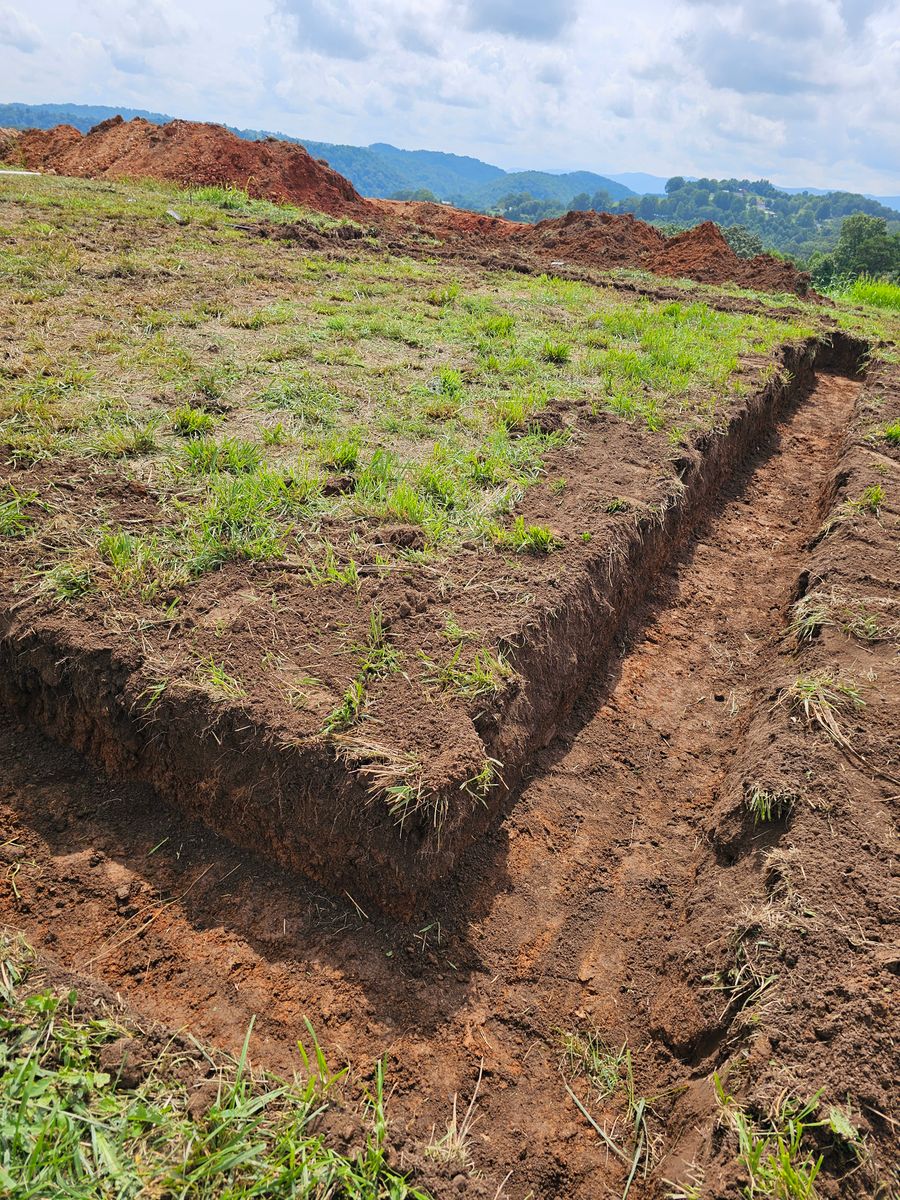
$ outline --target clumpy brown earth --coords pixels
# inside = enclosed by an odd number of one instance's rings
[[[235,1048],[255,1012],[257,1060],[287,1067],[305,1014],[333,1052],[361,1065],[387,1048],[394,1133],[405,1163],[439,1195],[590,1198],[622,1195],[634,1151],[620,1090],[604,1098],[561,1052],[565,1035],[598,1035],[608,1047],[630,1046],[636,1093],[648,1100],[644,1156],[629,1195],[661,1198],[701,1178],[700,1197],[739,1197],[748,1184],[730,1121],[716,1098],[714,1078],[758,1124],[820,1093],[819,1125],[805,1134],[805,1145],[825,1158],[816,1186],[820,1196],[888,1196],[896,1186],[896,931],[890,841],[898,796],[898,454],[876,432],[900,414],[898,370],[879,365],[865,384],[821,372],[813,391],[798,390],[680,537],[677,565],[659,570],[574,710],[533,764],[528,784],[414,924],[395,923],[237,851],[169,809],[147,788],[111,782],[71,751],[58,748],[10,716],[2,724],[4,857],[3,917],[67,965],[88,970],[144,1011]],[[467,1104],[483,1066],[468,1161],[437,1166],[422,1150],[446,1125],[455,1093]],[[826,677],[852,691],[839,692],[832,735],[794,703],[797,681]],[[756,792],[778,799],[776,819],[755,823],[746,806]],[[828,1123],[829,1106],[839,1106],[856,1133],[839,1135]],[[571,1093],[628,1159],[619,1161],[576,1105]]]
[[[301,203],[322,212],[365,216],[368,207],[347,179],[316,160],[300,145],[269,139],[263,142],[249,142],[216,125],[175,120],[161,127],[137,117],[128,122],[115,116],[97,125],[85,136],[71,126],[59,126],[49,130],[29,130],[20,135],[15,147],[9,147],[28,168],[87,178],[153,178],[170,180],[183,185],[236,185],[275,201]]]
[[[251,194],[369,223],[398,245],[422,237],[439,240],[452,250],[487,249],[542,268],[563,265],[636,268],[661,275],[712,283],[731,283],[764,291],[808,293],[809,277],[791,264],[766,253],[745,261],[736,256],[715,224],[707,222],[670,238],[630,215],[572,211],[563,217],[528,226],[439,204],[364,200],[347,180],[321,160],[314,160],[302,146],[270,138],[256,143],[241,138],[221,126],[177,120],[159,127],[139,117],[128,122],[114,116],[83,135],[72,126],[27,131],[4,140],[0,130],[0,154],[31,169],[87,178],[152,178],[170,180],[184,186],[231,184],[245,189]]]

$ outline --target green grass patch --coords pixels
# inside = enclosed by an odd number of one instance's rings
[[[380,1061],[363,1099],[359,1149],[348,1155],[335,1151],[319,1128],[327,1111],[335,1106],[345,1072],[332,1072],[310,1026],[306,1026],[305,1077],[286,1080],[252,1070],[248,1061],[249,1031],[241,1055],[235,1059],[199,1048],[169,1048],[142,1067],[140,1083],[102,1063],[103,1048],[135,1032],[93,1007],[81,1006],[77,992],[37,986],[33,957],[23,942],[0,933],[0,1191],[11,1200],[65,1196],[68,1200],[127,1199],[150,1195],[208,1200],[248,1200],[252,1197],[337,1196],[360,1200],[427,1200],[389,1165],[384,1071]],[[211,1074],[214,1084],[206,1113],[192,1113],[185,1069],[193,1068],[198,1082]],[[132,1053],[141,1054],[139,1041],[132,1041]]]
[[[507,530],[498,530],[495,536],[495,542],[499,547],[512,549],[518,553],[547,554],[561,546],[562,542],[548,527],[526,523],[524,517],[520,516],[515,519],[511,528]]]
[[[20,492],[11,484],[7,484],[0,491],[0,537],[20,537],[24,535],[29,526],[31,519],[26,510],[30,504],[36,500],[37,492]]]
[[[870,305],[874,307],[900,313],[900,285],[863,276],[856,280],[847,288],[840,293],[841,298],[860,304]]]

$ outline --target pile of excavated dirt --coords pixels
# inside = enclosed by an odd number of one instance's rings
[[[163,178],[182,185],[231,184],[245,188],[251,196],[299,204],[329,214],[374,222],[399,245],[411,238],[436,238],[449,249],[513,250],[526,257],[523,265],[543,268],[560,259],[571,265],[643,269],[663,276],[684,277],[711,284],[732,283],[759,290],[807,293],[809,278],[790,264],[766,254],[742,261],[732,250],[715,224],[708,222],[671,238],[632,215],[572,211],[561,218],[528,225],[432,203],[363,200],[348,180],[296,144],[274,139],[248,142],[218,125],[175,120],[160,127],[138,117],[128,122],[117,116],[93,128],[86,136],[67,124],[47,131],[30,130],[15,136],[9,152],[28,169],[92,178]]]
[[[552,250],[556,257],[575,263],[600,267],[630,267],[644,269],[658,275],[689,278],[711,284],[733,283],[758,290],[794,292],[801,295],[807,293],[809,277],[789,263],[766,254],[745,261],[736,255],[715,223],[707,222],[667,239],[658,229],[632,216],[590,212],[570,212],[566,216],[519,228],[523,232],[512,237],[517,244],[526,244],[536,252]]]
[[[273,139],[248,142],[219,125],[175,120],[161,127],[138,117],[126,123],[119,115],[103,122],[84,135],[68,125],[45,131],[27,131],[20,136],[17,149],[19,158],[27,168],[89,178],[162,178],[182,185],[238,185],[255,197],[299,204],[333,215],[367,216],[370,208],[347,179],[313,157],[300,145]]]
[[[514,237],[524,228],[532,228],[505,219],[433,202],[407,201],[382,201],[373,202],[391,223],[408,228],[412,226],[420,233],[447,241],[457,241],[476,243],[480,245],[496,245]]]
[[[635,267],[642,264],[647,257],[658,255],[667,242],[658,229],[639,220],[629,214],[620,216],[608,213],[572,211],[562,217],[543,221],[533,225],[520,226],[516,241],[537,250],[550,250],[556,257],[587,265]]]

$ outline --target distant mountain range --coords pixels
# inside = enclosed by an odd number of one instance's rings
[[[404,192],[430,192],[439,200],[479,210],[494,208],[504,196],[527,192],[536,200],[567,206],[573,199],[605,192],[614,201],[637,195],[664,196],[666,178],[641,172],[602,175],[588,171],[567,172],[528,170],[510,172],[475,158],[436,151],[400,149],[384,142],[362,147],[319,142],[263,130],[230,128],[240,136],[252,140],[275,137],[304,145],[314,157],[325,159],[334,169],[345,175],[364,196],[387,197]],[[0,128],[48,128],[65,122],[86,133],[92,126],[119,113],[126,121],[138,116],[159,125],[173,119],[165,114],[136,109],[76,104],[34,104],[0,103]],[[778,189],[790,194],[827,195],[832,189],[790,187]],[[891,208],[900,211],[900,196],[868,196]]]

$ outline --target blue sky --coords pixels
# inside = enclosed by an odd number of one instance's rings
[[[310,139],[366,144],[372,141],[473,154],[505,166],[770,177],[775,182],[900,194],[900,0],[617,0],[256,0],[78,0],[0,0],[0,99],[118,104],[245,126],[272,128]]]

